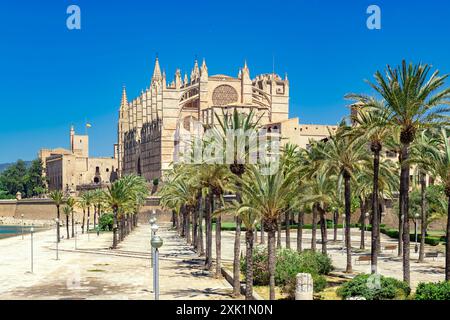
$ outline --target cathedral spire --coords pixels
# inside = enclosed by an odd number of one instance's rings
[[[126,107],[128,104],[127,97],[126,88],[124,84],[122,92],[121,107],[122,108]]]
[[[152,80],[152,82],[155,81],[160,81],[162,78],[161,70],[158,57],[156,57],[154,69]]]
[[[201,72],[200,74],[202,79],[207,79],[208,77],[208,70],[207,68],[205,59],[204,58],[202,64],[201,68]]]

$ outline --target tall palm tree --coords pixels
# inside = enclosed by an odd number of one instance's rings
[[[264,175],[260,172],[261,167],[249,166],[246,171],[246,174],[242,182],[241,188],[242,192],[251,204],[253,209],[258,211],[264,223],[264,227],[268,233],[268,269],[269,275],[270,297],[271,301],[275,299],[275,235],[277,228],[278,218],[289,208],[289,204],[295,195],[292,186],[295,182],[296,176],[294,172],[284,173],[280,170],[276,170],[275,174],[269,175]]]
[[[78,206],[82,209],[82,225],[81,223],[82,234],[84,234],[85,228],[85,226],[86,210],[87,206],[85,200],[81,197],[80,197],[77,202]]]
[[[421,227],[421,238],[418,261],[423,263],[425,256],[424,252],[426,232],[428,223],[426,196],[426,176],[433,171],[434,165],[433,157],[430,157],[430,152],[432,153],[434,149],[441,145],[440,131],[428,129],[420,132],[411,146],[411,163],[416,165],[415,172],[415,176],[419,176],[419,180],[421,197],[420,213]]]
[[[410,246],[409,207],[410,169],[409,156],[411,144],[414,140],[418,131],[430,127],[449,123],[449,118],[445,113],[449,111],[449,107],[442,107],[450,104],[450,88],[443,89],[447,75],[441,76],[437,70],[430,75],[431,67],[426,64],[408,64],[404,60],[401,66],[394,68],[387,66],[386,74],[382,75],[378,70],[375,74],[375,82],[368,83],[385,101],[383,108],[387,110],[387,119],[389,124],[400,128],[401,155],[402,159],[400,177],[400,216],[405,217],[403,224],[403,280],[410,284]]]
[[[60,219],[60,207],[64,200],[64,195],[62,191],[60,190],[55,190],[50,193],[50,198],[52,199],[56,206],[57,210],[57,216],[58,222]],[[61,224],[57,223],[57,242],[60,242],[60,225]]]
[[[432,154],[434,166],[434,170],[435,176],[439,177],[444,188],[444,192],[448,199],[447,219],[446,238],[446,256],[445,273],[445,277],[446,281],[450,281],[450,142],[447,133],[447,129],[442,129],[441,134],[441,143],[438,148],[434,148],[429,154]]]
[[[372,215],[371,223],[372,227],[371,242],[371,259],[372,273],[377,273],[377,265],[379,248],[378,248],[380,229],[379,223],[380,219],[379,205],[378,201],[379,195],[378,183],[380,166],[380,157],[383,145],[388,136],[392,134],[388,121],[388,113],[385,107],[385,102],[369,96],[361,95],[347,95],[346,98],[358,101],[353,106],[351,119],[355,127],[351,133],[358,138],[366,139],[369,143],[370,149],[373,155],[373,176],[371,201]],[[361,239],[362,243],[361,247],[364,247],[364,228],[363,226]],[[364,216],[362,221],[365,222]]]
[[[253,150],[249,150],[255,145],[252,143],[246,144],[246,139],[241,139],[238,137],[234,137],[237,132],[243,132],[245,133],[258,130],[260,121],[263,116],[263,114],[256,116],[252,108],[248,114],[239,112],[237,108],[234,108],[232,113],[227,112],[223,112],[222,117],[216,114],[215,114],[219,124],[221,131],[220,133],[216,131],[218,136],[221,136],[226,141],[227,134],[231,133],[233,136],[233,157],[232,162],[229,167],[230,171],[238,178],[241,178],[246,171],[247,158]],[[235,220],[236,226],[234,244],[233,271],[233,296],[240,296],[240,253],[241,231],[241,218],[238,214]],[[241,195],[239,181],[237,178],[238,183],[236,193],[237,201],[240,202]],[[244,150],[243,154],[239,154],[239,150]],[[261,230],[263,238],[263,230]]]
[[[351,221],[351,180],[355,178],[355,172],[363,170],[365,163],[369,162],[365,148],[365,144],[358,140],[353,139],[346,134],[351,128],[342,122],[334,135],[330,133],[330,137],[326,143],[325,148],[317,150],[324,156],[321,163],[326,173],[334,174],[338,177],[337,181],[344,180],[344,197],[346,226],[345,231],[347,260],[346,273],[352,273],[352,254],[350,229]]]

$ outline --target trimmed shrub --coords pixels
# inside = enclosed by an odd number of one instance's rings
[[[344,299],[351,297],[363,297],[369,300],[381,300],[404,299],[410,294],[411,290],[407,283],[398,280],[393,278],[376,275],[362,274],[357,276],[350,281],[341,286],[337,291],[337,294]]]
[[[445,282],[433,283],[420,283],[417,288],[415,295],[415,300],[450,300],[450,281],[443,281]]]
[[[100,230],[103,231],[112,231],[113,228],[114,216],[112,213],[104,213],[100,218],[98,224]]]

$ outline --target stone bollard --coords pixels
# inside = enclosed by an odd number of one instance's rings
[[[296,283],[295,300],[313,300],[313,280],[311,274],[307,273],[299,273],[296,277]]]

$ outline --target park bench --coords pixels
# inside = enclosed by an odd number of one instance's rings
[[[361,262],[368,262],[370,265],[371,261],[371,256],[369,255],[364,255],[357,257],[355,260],[355,265],[361,264]]]
[[[397,245],[385,245],[384,248],[385,251],[388,251],[395,252],[393,251],[397,250]]]
[[[439,257],[440,252],[426,252],[425,254],[425,258],[433,258],[433,260],[434,260]]]

